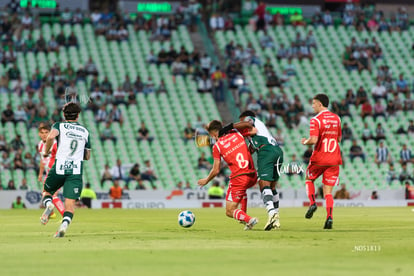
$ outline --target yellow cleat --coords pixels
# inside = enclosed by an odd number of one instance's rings
[[[57,217],[56,213],[52,213],[51,215],[50,213],[49,219],[56,219]]]

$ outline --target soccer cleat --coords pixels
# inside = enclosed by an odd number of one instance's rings
[[[57,217],[56,213],[52,212],[49,217],[49,219],[56,219]]]
[[[275,227],[276,227],[275,224],[277,221],[279,224],[279,226],[280,228],[279,217],[278,213],[276,213],[270,216],[269,217],[267,223],[264,228],[265,231],[269,231]]]
[[[280,228],[280,226],[279,213],[276,213],[275,215],[275,219],[273,224],[273,228],[278,229]]]
[[[53,204],[49,204],[48,207],[46,207],[40,219],[41,224],[46,225],[48,223],[49,219],[50,216],[53,211],[54,206]]]
[[[310,205],[307,212],[306,211],[305,218],[310,219],[311,219],[314,213],[317,209],[317,207],[316,203],[311,205]]]
[[[67,225],[66,223],[62,223],[58,230],[55,234],[54,236],[55,238],[59,238],[64,237],[65,234],[67,229]]]
[[[245,226],[244,230],[251,230],[254,226],[255,225],[258,223],[258,219],[256,218],[251,218],[247,224]]]
[[[324,228],[325,229],[332,229],[333,223],[333,219],[330,217],[328,217],[325,223]]]

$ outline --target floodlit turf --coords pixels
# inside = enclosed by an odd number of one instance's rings
[[[177,217],[180,210],[77,210],[66,237],[57,240],[52,237],[59,225],[58,220],[51,220],[47,226],[39,225],[40,210],[0,210],[0,275],[187,275],[357,275],[414,275],[414,212],[409,208],[336,208],[334,212],[334,230],[322,230],[326,211],[320,207],[311,221],[304,218],[305,208],[281,210],[282,229],[266,232],[262,230],[266,217],[263,209],[250,209],[249,214],[259,217],[260,221],[253,231],[243,231],[243,226],[226,217],[223,209],[195,209],[196,222],[193,227],[186,229],[178,226]]]

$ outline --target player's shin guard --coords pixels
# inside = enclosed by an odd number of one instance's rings
[[[274,190],[272,190],[273,196],[273,202],[275,210],[278,214],[279,210],[279,194],[276,189]]]
[[[63,218],[65,210],[63,202],[61,201],[59,197],[55,196],[54,196],[52,201],[56,208],[62,216]]]
[[[333,199],[332,194],[329,194],[325,195],[326,206],[327,214],[327,218],[330,217],[332,218],[334,200]]]
[[[243,221],[247,223],[249,223],[249,222],[251,218],[250,216],[249,216],[243,211],[239,209],[235,209],[237,210],[234,210],[233,214],[233,218],[239,221]]]
[[[247,196],[243,196],[243,197],[240,202],[240,209],[244,212],[246,213],[247,211]]]
[[[313,182],[309,180],[308,179],[305,183],[306,185],[306,189],[309,200],[311,205],[315,204],[315,187]]]
[[[273,194],[271,188],[268,186],[267,186],[263,188],[262,192],[264,205],[265,205],[269,216],[273,216],[276,212],[275,207],[273,201]]]

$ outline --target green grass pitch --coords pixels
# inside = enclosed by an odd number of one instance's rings
[[[177,222],[178,210],[136,210],[105,209],[99,210],[77,209],[73,222],[64,238],[56,239],[52,237],[59,225],[58,220],[51,220],[47,226],[40,225],[39,220],[42,210],[0,210],[0,275],[188,275],[392,275],[414,275],[414,212],[409,208],[335,208],[334,213],[334,230],[322,230],[325,217],[325,209],[320,207],[311,220],[304,219],[305,208],[281,209],[281,230],[262,231],[266,218],[264,209],[252,209],[248,212],[261,220],[252,231],[243,231],[243,226],[224,216],[224,209],[195,209],[196,222],[193,227],[186,229],[179,226]]]

